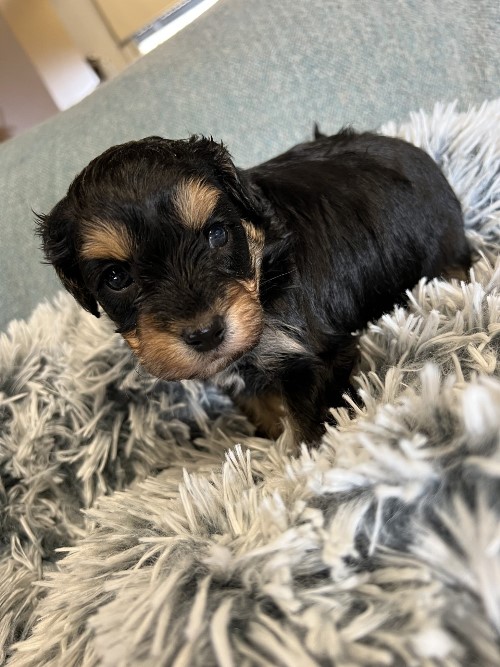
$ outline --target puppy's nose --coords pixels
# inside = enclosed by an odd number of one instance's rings
[[[182,336],[185,342],[200,352],[206,352],[215,349],[223,341],[225,330],[223,317],[217,316],[206,326],[195,329],[187,328],[183,331]]]

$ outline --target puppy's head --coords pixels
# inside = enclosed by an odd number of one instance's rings
[[[84,308],[98,316],[98,304],[104,309],[147,370],[164,379],[209,378],[255,346],[262,331],[263,315],[259,299],[259,278],[264,239],[261,204],[235,167],[223,146],[209,139],[194,137],[183,142],[150,137],[145,139],[113,147],[91,162],[73,181],[67,194],[48,215],[39,217],[39,229],[46,258],[53,264],[63,283]]]

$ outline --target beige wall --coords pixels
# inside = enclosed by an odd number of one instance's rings
[[[69,34],[82,53],[95,58],[99,61],[107,77],[112,78],[122,71],[131,61],[129,54],[119,47],[92,1],[88,0],[50,0],[53,6]],[[123,4],[125,10],[126,4],[125,0]]]
[[[165,12],[182,3],[182,0],[0,0],[0,124],[10,126],[12,132],[17,133],[43,120],[57,111],[70,107],[92,91],[100,82],[86,60],[86,56],[96,58],[108,79],[114,77],[140,56],[136,44],[128,39],[137,31]]]
[[[0,122],[5,125],[10,136],[15,135],[55,114],[58,110],[31,61],[20,46],[6,22],[0,13]]]
[[[62,110],[72,106],[95,88],[100,81],[68,35],[49,0],[0,0],[0,13],[10,29],[18,43],[28,56],[57,107]]]

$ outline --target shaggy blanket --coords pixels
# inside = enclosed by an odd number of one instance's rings
[[[65,294],[38,308],[28,322],[14,322],[0,340],[0,663],[15,667],[220,666],[224,667],[403,666],[447,667],[500,665],[500,168],[500,100],[460,114],[453,106],[437,106],[432,116],[419,113],[401,128],[389,124],[381,131],[413,141],[438,161],[462,202],[468,234],[477,254],[469,282],[422,281],[411,293],[408,304],[370,326],[360,341],[362,362],[356,379],[361,405],[336,411],[339,426],[329,429],[320,448],[293,450],[287,431],[276,443],[260,439],[230,401],[208,384],[165,384],[142,374],[109,323],[86,314]]]

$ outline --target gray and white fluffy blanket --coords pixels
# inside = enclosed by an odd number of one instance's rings
[[[477,255],[469,283],[434,281],[415,286],[408,303],[370,326],[361,339],[362,364],[356,380],[362,407],[338,411],[338,428],[329,429],[319,450],[293,450],[287,432],[277,443],[254,437],[252,427],[223,395],[199,383],[165,384],[143,375],[108,323],[84,313],[65,295],[39,307],[28,322],[14,322],[0,340],[0,663],[13,667],[211,667],[261,667],[500,666],[500,100],[460,114],[454,106],[437,106],[432,115],[416,114],[403,126],[388,125],[381,131],[413,141],[438,161],[462,202],[467,229]]]

